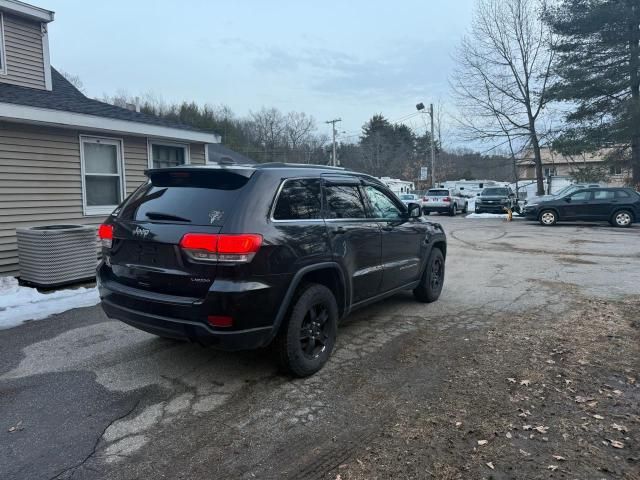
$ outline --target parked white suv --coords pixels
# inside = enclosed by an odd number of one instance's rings
[[[467,213],[468,209],[468,199],[462,196],[453,189],[434,188],[429,190],[424,197],[423,213],[428,216],[431,212],[444,213],[454,216],[460,211],[463,213]]]

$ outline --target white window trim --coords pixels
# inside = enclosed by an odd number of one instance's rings
[[[0,71],[0,75],[7,75],[7,65],[6,54],[4,20],[4,16],[2,12],[0,12],[0,60],[1,64]]]
[[[43,60],[44,77],[45,81],[45,86],[46,90],[51,91],[52,89],[52,77],[50,61],[49,43],[48,34],[48,24],[44,22],[41,25],[42,42]]]
[[[175,147],[182,147],[185,151],[185,165],[189,165],[191,163],[190,154],[190,144],[168,141],[157,139],[148,138],[147,141],[148,163],[148,168],[154,168],[153,166],[152,145]]]
[[[83,211],[84,216],[103,216],[108,215],[125,199],[126,185],[125,166],[123,142],[122,138],[94,136],[86,135],[80,135],[79,140],[80,156]],[[118,174],[94,174],[90,173],[89,175],[102,176],[120,176],[120,200],[118,204],[106,206],[88,206],[86,200],[86,182],[85,180],[86,174],[84,152],[84,143],[94,143],[97,140],[110,144],[116,144],[119,149],[119,158],[117,164],[118,170]]]

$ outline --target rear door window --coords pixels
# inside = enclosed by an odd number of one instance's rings
[[[606,190],[598,190],[593,192],[594,194],[594,200],[601,201],[613,200],[615,196],[614,191]]]
[[[319,179],[293,179],[285,181],[277,201],[274,211],[273,218],[277,220],[322,219],[321,210],[321,188]]]
[[[359,187],[355,185],[343,185],[327,184],[324,189],[326,202],[326,218],[335,219],[349,219],[366,218],[366,212],[361,192]]]
[[[249,178],[246,176],[227,171],[213,171],[193,170],[195,171],[151,172],[149,182],[138,189],[125,203],[118,217],[123,220],[194,224],[192,225],[212,225],[221,226],[232,210]]]

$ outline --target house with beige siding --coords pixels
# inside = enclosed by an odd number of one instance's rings
[[[573,156],[565,155],[550,148],[546,147],[541,149],[541,157],[544,177],[562,177],[571,178],[578,170],[586,168],[596,168],[602,171],[608,179],[606,183],[610,186],[623,186],[630,183],[631,175],[631,169],[628,162],[623,159],[618,149],[605,149]],[[520,180],[536,180],[535,165],[533,151],[525,150],[522,157],[517,161],[518,175]]]
[[[154,116],[110,105],[86,97],[50,65],[47,29],[55,17],[52,12],[14,0],[0,0],[0,275],[15,275],[19,273],[16,227],[66,223],[98,225],[130,193],[145,180],[144,169],[183,164],[205,164],[208,160],[208,145],[221,141],[218,135]]]

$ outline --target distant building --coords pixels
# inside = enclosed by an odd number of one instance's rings
[[[631,171],[629,167],[621,162],[617,162],[610,157],[614,149],[603,149],[596,152],[583,154],[574,156],[566,156],[549,148],[542,148],[541,152],[543,171],[544,177],[571,177],[579,168],[592,167],[600,167],[604,168],[608,178],[608,184],[612,186],[623,186],[631,175]],[[522,159],[518,160],[518,175],[520,179],[527,180],[533,180],[536,178],[533,151],[527,150],[524,154]]]
[[[391,177],[380,177],[379,180],[383,182],[390,190],[397,194],[408,193],[415,191],[415,185],[413,182],[390,178]]]

